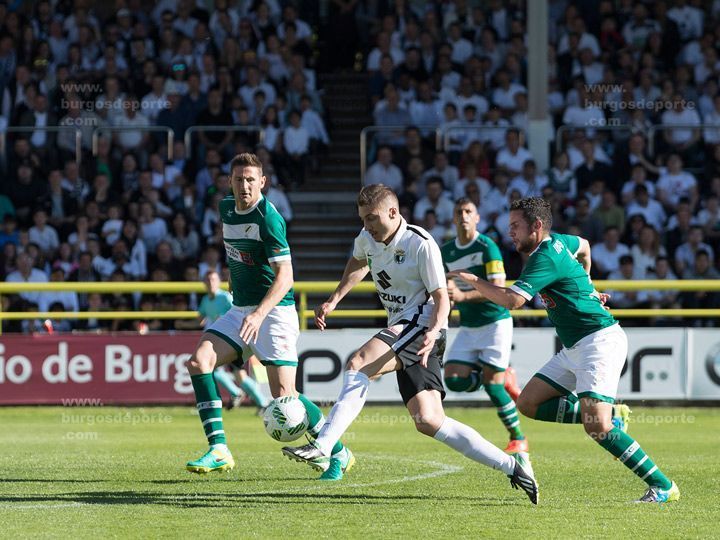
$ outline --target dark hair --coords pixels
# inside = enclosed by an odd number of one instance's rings
[[[391,203],[399,208],[399,204],[397,196],[393,190],[383,184],[372,184],[362,188],[357,198],[357,206],[362,207],[377,208],[384,200],[389,199]]]
[[[529,197],[514,201],[511,205],[510,210],[521,211],[525,220],[529,225],[533,225],[535,221],[540,220],[545,231],[549,231],[552,227],[552,211],[550,203],[544,199],[539,197]]]
[[[705,249],[699,249],[695,254],[695,259],[700,258],[698,257],[704,256],[709,257],[709,252]]]
[[[455,210],[460,207],[464,205],[471,204],[475,207],[475,204],[470,198],[466,197],[459,197],[455,202]]]
[[[243,153],[234,157],[230,164],[230,169],[231,173],[236,167],[258,167],[262,176],[262,164],[259,158],[255,154],[251,153]]]
[[[632,255],[624,255],[619,258],[619,263],[620,265],[624,265],[629,263],[633,264],[634,262]]]

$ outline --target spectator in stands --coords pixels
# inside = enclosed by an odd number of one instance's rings
[[[687,198],[690,202],[691,208],[696,208],[699,196],[697,186],[697,181],[692,174],[683,170],[683,162],[679,154],[672,154],[668,157],[667,164],[667,168],[662,170],[660,177],[657,183],[657,197],[667,210],[675,210],[681,198]]]
[[[311,160],[311,167],[314,172],[319,171],[320,155],[325,153],[330,143],[330,139],[326,129],[322,118],[317,111],[311,108],[311,100],[309,95],[306,94],[302,96],[300,103],[301,121],[301,125],[307,132],[309,136],[309,145]]]
[[[520,131],[514,128],[507,129],[505,140],[505,147],[499,151],[496,161],[497,167],[501,169],[507,174],[513,178],[521,174],[524,164],[528,159],[532,159],[532,155],[524,148],[520,146]]]
[[[577,180],[574,173],[569,166],[569,159],[566,152],[563,151],[556,153],[553,159],[553,165],[549,170],[547,176],[547,185],[551,187],[555,193],[559,195],[563,204],[568,204],[572,202],[577,195]]]
[[[47,188],[46,184],[36,177],[32,167],[27,164],[20,164],[17,169],[17,176],[14,181],[10,181],[5,189],[8,196],[13,204],[18,220],[22,224],[29,224],[31,216],[33,210],[45,193]]]
[[[405,53],[399,48],[391,45],[391,36],[386,32],[381,32],[377,34],[376,43],[376,47],[368,54],[367,61],[367,70],[370,72],[378,71],[380,68],[380,60],[383,55],[387,55],[391,56],[394,65],[397,66],[404,62]]]
[[[173,255],[178,261],[195,260],[199,254],[200,246],[200,241],[197,232],[190,226],[184,213],[180,212],[176,212],[172,219],[172,230],[168,240]]]
[[[684,275],[684,279],[712,280],[716,279],[720,279],[720,273],[712,265],[713,258],[711,253],[704,249],[700,249],[695,252],[693,264],[688,268]],[[720,295],[715,291],[682,292],[680,299],[682,306],[687,309],[708,309],[716,308],[720,303]],[[716,322],[712,319],[707,319],[704,323],[708,326],[714,327]],[[696,319],[693,326],[703,326],[702,319]]]
[[[538,197],[542,195],[542,189],[547,183],[547,179],[544,175],[538,174],[536,164],[533,159],[528,159],[523,164],[521,174],[512,179],[510,186],[511,190],[515,189],[519,191],[522,197]]]
[[[450,164],[447,153],[443,151],[439,151],[434,154],[433,161],[433,167],[427,170],[423,174],[423,184],[430,176],[438,176],[442,178],[444,185],[448,191],[452,192],[459,179],[459,173],[458,168]]]
[[[286,163],[295,187],[302,186],[305,180],[305,173],[308,162],[310,147],[310,135],[307,130],[302,126],[300,112],[296,110],[292,110],[289,114],[289,125],[283,130],[283,145],[285,152]]]
[[[720,197],[715,194],[710,194],[704,201],[704,208],[698,214],[698,224],[703,227],[705,237],[708,243],[712,245],[716,252],[720,247]]]
[[[635,267],[640,275],[643,279],[648,278],[654,270],[655,261],[659,257],[667,257],[666,249],[660,243],[660,234],[650,225],[645,225],[641,230],[637,243],[631,247],[631,252]]]
[[[16,263],[17,269],[7,275],[5,281],[9,283],[43,283],[48,281],[48,277],[46,273],[33,266],[34,260],[26,253],[20,252],[16,258]],[[37,291],[25,291],[18,294],[21,299],[27,302],[33,303],[37,306],[40,302],[42,293]]]
[[[630,180],[626,181],[622,188],[621,195],[623,204],[627,206],[631,203],[636,201],[635,190],[637,186],[643,186],[651,197],[655,197],[655,184],[647,179],[647,170],[641,163],[637,163],[632,166],[632,170]]]
[[[647,223],[658,231],[664,230],[667,217],[662,205],[656,200],[651,198],[649,194],[648,189],[645,185],[639,185],[634,188],[634,201],[629,204],[626,213],[629,218],[634,215],[642,215]]]
[[[41,200],[40,203],[48,216],[48,223],[60,233],[63,237],[67,236],[78,211],[77,198],[72,196],[72,193],[62,187],[62,174],[58,169],[54,169],[49,172],[48,177],[49,190]]]
[[[651,303],[650,307],[653,309],[660,309],[679,308],[680,306],[677,302],[679,291],[671,289],[653,289],[646,291],[647,297]],[[667,280],[672,281],[677,280],[677,276],[672,271],[668,258],[662,255],[656,258],[653,265],[653,270],[646,275],[647,279],[662,280]]]
[[[703,228],[697,224],[690,227],[686,242],[678,246],[677,250],[674,252],[675,270],[680,277],[685,277],[686,272],[691,270],[696,261],[696,255],[700,250],[705,251],[711,261],[715,260],[713,248],[704,242],[704,235]]]
[[[695,129],[691,128],[675,128],[662,130],[662,140],[665,144],[668,150],[681,154],[685,160],[693,162],[697,149],[697,145],[700,140],[701,132],[699,128]],[[677,125],[701,125],[701,119],[697,111],[694,107],[690,107],[684,97],[680,93],[673,94],[673,107],[662,113],[661,120],[662,125],[670,127]]]
[[[233,121],[232,116],[228,110],[224,108],[222,96],[220,89],[217,85],[208,90],[208,106],[199,113],[196,119],[196,125],[201,126],[233,126]],[[199,131],[199,137],[200,143],[205,150],[210,149],[215,149],[225,158],[229,160],[231,151],[230,144],[232,137],[232,132],[228,130],[224,132],[220,131]]]
[[[201,260],[198,266],[198,275],[203,280],[208,270],[212,269],[219,273],[221,272],[220,252],[216,246],[208,245],[203,252]]]
[[[620,189],[619,182],[615,181],[612,169],[606,162],[598,160],[595,151],[596,145],[591,139],[585,139],[581,147],[582,162],[575,170],[575,175],[578,181],[578,188],[581,192],[587,190],[595,180],[602,180],[610,188],[614,190]]]
[[[415,223],[422,223],[425,217],[427,210],[432,209],[435,213],[439,224],[444,227],[448,227],[451,223],[453,218],[454,205],[452,201],[444,195],[444,186],[441,177],[431,177],[426,182],[425,196],[418,200],[413,212],[413,218]]]
[[[393,189],[397,194],[401,194],[403,190],[403,176],[401,170],[393,162],[393,152],[390,146],[380,146],[377,152],[377,161],[370,166],[366,171],[364,182],[367,185],[381,183]]]
[[[402,171],[407,169],[409,161],[414,158],[419,158],[423,164],[423,170],[426,170],[432,164],[433,158],[433,153],[424,145],[419,128],[414,126],[410,126],[405,129],[404,136],[405,144],[395,152],[395,160]]]
[[[44,209],[38,209],[33,212],[33,220],[34,226],[29,229],[29,238],[30,242],[37,244],[40,249],[47,257],[51,257],[59,247],[59,237],[55,228],[48,224],[48,218]]]
[[[40,312],[51,311],[51,306],[58,302],[65,312],[79,312],[79,307],[78,296],[76,292],[72,291],[53,291],[41,293],[38,307]],[[50,277],[50,282],[59,283],[65,282],[65,274],[62,268],[59,267],[52,270]]]
[[[605,227],[614,226],[618,228],[618,230],[624,230],[625,224],[625,213],[623,208],[618,205],[615,193],[606,189],[602,194],[600,204],[594,211],[594,215],[601,220]]]
[[[603,236],[603,242],[592,245],[591,252],[594,270],[594,274],[599,278],[604,278],[610,273],[618,271],[620,267],[620,258],[631,253],[630,247],[620,242],[620,229],[616,226],[609,226],[605,228]]]
[[[592,215],[590,208],[590,202],[587,196],[582,195],[577,198],[575,205],[575,214],[568,222],[568,226],[575,226],[579,228],[581,236],[587,239],[592,245],[600,241],[603,235],[603,224],[599,219]]]
[[[402,126],[402,130],[398,129],[394,130],[386,129],[380,131],[376,137],[378,144],[386,144],[395,147],[400,147],[405,143],[404,134],[404,128],[410,125],[412,121],[409,113],[404,107],[400,105],[400,98],[396,87],[392,85],[386,85],[384,94],[386,98],[377,104],[373,114],[375,125],[381,127]]]
[[[614,291],[606,291],[610,296],[609,304],[614,308],[635,308],[640,307],[641,303],[646,300],[642,291]],[[634,281],[642,278],[635,269],[632,256],[628,254],[619,258],[620,266],[619,270],[610,273],[607,277],[608,280],[613,280]]]
[[[480,200],[484,200],[490,192],[492,188],[491,184],[487,179],[482,177],[477,174],[477,169],[473,163],[466,163],[463,171],[464,173],[462,178],[457,181],[452,192],[452,201],[466,196],[466,190],[468,185],[472,184],[476,185],[479,191]]]

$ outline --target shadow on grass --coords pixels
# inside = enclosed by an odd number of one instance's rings
[[[447,496],[433,497],[431,501],[426,495],[400,495],[345,494],[309,492],[304,493],[270,492],[244,493],[216,493],[208,495],[198,495],[173,494],[133,491],[97,491],[89,492],[65,493],[50,495],[0,496],[0,504],[12,508],[11,504],[34,503],[70,503],[112,505],[159,505],[186,508],[231,508],[278,504],[287,505],[306,505],[314,503],[346,505],[383,505],[396,504],[411,501],[424,501],[430,503],[440,500],[469,503],[479,506],[502,506],[527,504],[526,500],[518,498],[517,502],[499,498],[455,496]],[[52,508],[52,504],[48,504],[48,508]]]

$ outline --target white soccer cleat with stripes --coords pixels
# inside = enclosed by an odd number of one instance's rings
[[[539,491],[538,484],[534,476],[533,470],[529,461],[521,452],[513,455],[516,462],[513,474],[508,476],[511,486],[516,489],[522,489],[527,495],[532,503],[537,505],[539,498]]]

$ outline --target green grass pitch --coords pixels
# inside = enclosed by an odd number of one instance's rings
[[[280,454],[280,445],[265,434],[261,420],[248,409],[225,413],[225,428],[238,466],[231,473],[196,476],[183,471],[185,462],[202,454],[206,446],[197,416],[191,408],[29,407],[0,409],[0,536],[4,538],[39,537],[76,538],[249,538],[454,538],[472,535],[478,538],[663,538],[717,538],[720,519],[720,489],[718,447],[720,440],[720,409],[652,408],[635,407],[634,416],[644,422],[631,424],[630,431],[663,470],[681,486],[681,501],[663,506],[630,504],[644,491],[644,483],[585,436],[581,426],[556,425],[523,420],[540,486],[540,505],[534,508],[523,493],[512,489],[504,475],[472,462],[439,443],[416,433],[400,407],[367,407],[348,433],[348,441],[359,462],[341,483],[320,483],[309,466],[289,461]],[[491,408],[448,408],[449,415],[478,429],[486,438],[504,447],[506,434]]]

